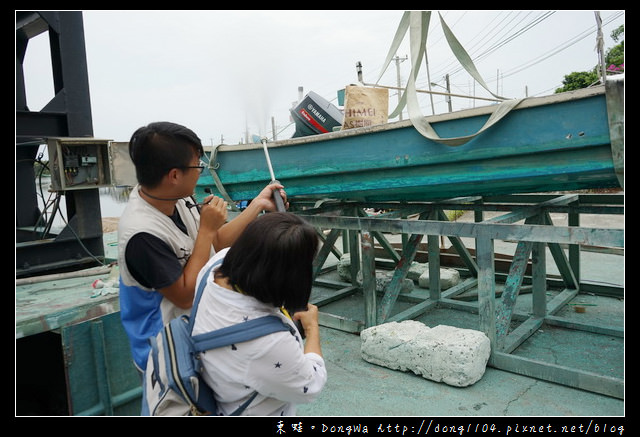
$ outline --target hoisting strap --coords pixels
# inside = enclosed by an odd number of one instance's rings
[[[229,206],[231,210],[235,212],[239,211],[235,203],[228,194],[222,182],[217,174],[216,170],[219,166],[219,163],[216,162],[217,152],[217,145],[211,152],[209,160],[209,169],[212,176],[215,184],[218,191],[223,197]]]
[[[406,88],[395,110],[388,117],[394,118],[407,106],[409,117],[413,125],[424,137],[449,146],[458,146],[466,143],[495,124],[513,109],[519,105],[524,99],[506,99],[491,92],[487,85],[478,72],[470,57],[458,41],[444,21],[440,14],[440,21],[448,43],[455,56],[468,73],[493,96],[504,101],[497,105],[495,110],[480,130],[474,134],[465,136],[450,138],[440,138],[433,128],[423,115],[417,99],[416,84],[416,78],[423,58],[426,53],[426,43],[431,11],[406,11],[403,15],[395,35],[383,68],[376,83],[380,80],[408,30],[410,35],[410,45],[412,66]]]

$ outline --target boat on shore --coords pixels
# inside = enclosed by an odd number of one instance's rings
[[[624,77],[603,85],[543,97],[527,98],[495,124],[462,145],[451,146],[425,137],[408,120],[283,140],[268,143],[268,151],[275,176],[285,187],[289,199],[328,199],[370,201],[427,201],[463,196],[504,194],[623,187],[624,159]],[[196,196],[204,196],[205,189],[236,203],[252,199],[271,179],[263,145],[259,144],[218,145],[211,151],[209,169],[201,176],[196,191]],[[442,139],[470,136],[481,130],[498,105],[489,106],[424,117]]]

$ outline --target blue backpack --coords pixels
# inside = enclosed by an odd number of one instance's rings
[[[213,391],[204,381],[201,376],[202,364],[200,352],[254,339],[277,331],[290,331],[291,327],[276,316],[266,316],[202,334],[192,335],[193,325],[201,296],[211,269],[221,263],[221,260],[208,269],[198,287],[190,316],[184,315],[173,319],[155,336],[149,339],[151,347],[145,375],[145,392],[150,415],[161,416],[217,415],[217,406]],[[252,396],[230,415],[240,415],[257,395],[256,391]]]

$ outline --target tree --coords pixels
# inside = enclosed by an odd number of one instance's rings
[[[556,89],[554,93],[558,93],[575,90],[588,87],[599,81],[599,76],[596,69],[592,70],[593,71],[573,72],[564,76],[563,82],[563,87]]]
[[[608,70],[613,71],[624,71],[624,39],[621,42],[607,51],[605,58],[605,62]],[[612,38],[616,43],[624,34],[624,25],[621,25],[610,34]]]
[[[565,92],[588,87],[600,81],[599,68],[597,64],[591,71],[573,72],[564,76],[563,82],[563,87],[555,89],[555,93]],[[605,63],[607,67],[607,71],[613,74],[624,71],[624,39],[620,43],[608,50],[605,55]],[[621,25],[611,33],[612,39],[617,42],[624,34],[624,25]]]

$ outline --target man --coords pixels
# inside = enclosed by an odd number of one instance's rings
[[[194,132],[183,126],[168,122],[156,122],[140,128],[133,134],[129,144],[129,152],[136,169],[138,184],[131,192],[128,204],[119,221],[118,263],[120,272],[120,302],[122,323],[129,337],[134,361],[141,372],[145,370],[149,349],[148,338],[157,334],[168,321],[177,316],[188,312],[192,305],[197,276],[200,270],[215,252],[231,245],[249,223],[263,211],[276,211],[276,206],[273,197],[273,190],[280,189],[280,195],[287,199],[282,186],[274,184],[266,186],[241,214],[227,223],[227,203],[222,199],[211,195],[204,199],[204,205],[196,206],[192,195],[200,175],[205,166],[200,160],[204,153],[201,141]]]

